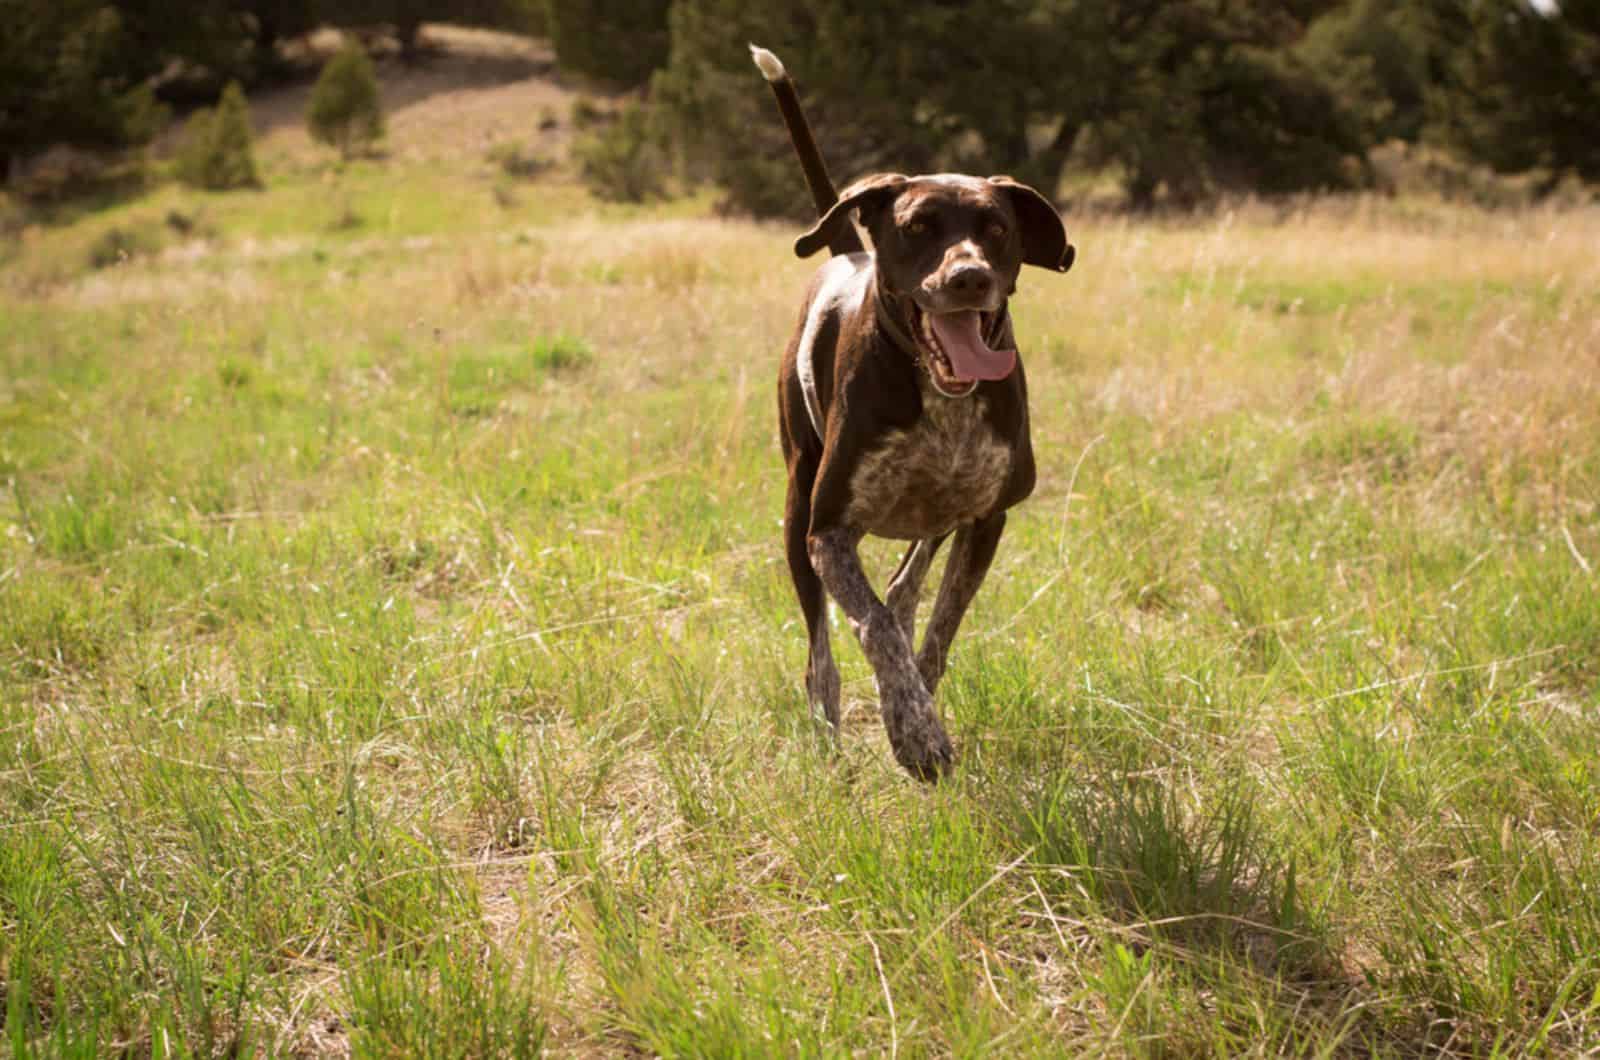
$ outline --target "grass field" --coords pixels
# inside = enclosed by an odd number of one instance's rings
[[[465,156],[323,168],[270,157],[268,190],[209,197],[171,188],[25,232],[0,265],[0,1014],[10,1054],[705,1055],[1569,1055],[1600,1050],[1600,212],[1479,213],[1423,203],[1349,199],[1167,221],[1071,216],[1080,262],[1069,276],[1029,275],[1013,307],[1029,372],[1041,487],[1013,519],[939,696],[961,758],[951,782],[929,789],[893,767],[865,664],[842,623],[834,635],[846,682],[843,753],[831,756],[806,717],[802,628],[782,558],[773,376],[812,264],[792,259],[789,229],[713,219],[704,198],[648,210],[601,206],[561,180],[510,185]],[[881,578],[898,555],[882,542],[866,549]]]

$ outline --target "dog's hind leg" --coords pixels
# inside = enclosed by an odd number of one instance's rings
[[[822,583],[813,567],[807,548],[807,536],[810,518],[810,497],[816,473],[815,460],[808,465],[801,455],[792,470],[786,503],[784,529],[787,558],[793,582],[806,622],[808,637],[808,657],[805,680],[808,700],[813,713],[826,720],[835,739],[839,733],[841,688],[839,672],[832,656],[827,617],[827,603]]]
[[[909,548],[892,576],[885,595],[885,603],[899,621],[909,643],[915,643],[914,630],[916,612],[925,579],[938,550],[948,535],[915,541]]]
[[[935,690],[945,671],[948,653],[966,611],[981,585],[992,562],[1006,522],[1004,511],[961,527],[957,530],[938,595],[917,658],[917,668],[930,693]]]

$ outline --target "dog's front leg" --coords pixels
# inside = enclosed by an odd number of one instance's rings
[[[885,594],[885,603],[900,622],[909,643],[915,644],[915,616],[925,578],[938,550],[945,540],[944,536],[916,541],[911,545],[892,577]]]
[[[945,572],[917,659],[918,672],[930,693],[936,689],[945,671],[949,651],[966,611],[981,585],[992,562],[1006,522],[1005,512],[999,512],[962,527],[957,531]]]
[[[953,763],[954,750],[933,708],[932,696],[918,671],[909,640],[897,616],[876,596],[863,572],[856,549],[862,535],[860,531],[839,527],[812,532],[806,541],[812,564],[828,591],[850,619],[878,682],[881,712],[896,760],[918,779],[934,780]]]

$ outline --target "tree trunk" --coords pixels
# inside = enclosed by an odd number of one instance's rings
[[[256,18],[256,24],[252,44],[252,75],[257,81],[264,80],[273,70],[276,64],[279,33],[277,21],[268,13],[259,13]]]
[[[1125,185],[1129,208],[1136,212],[1148,212],[1153,208],[1155,192],[1159,183],[1158,178],[1141,164]]]
[[[1030,163],[1035,186],[1048,197],[1053,197],[1060,186],[1068,159],[1082,127],[1082,123],[1070,118],[1063,118],[1052,140]]]
[[[396,23],[396,32],[401,51],[400,55],[402,62],[409,64],[416,62],[420,56],[419,42],[421,23],[421,16],[409,11],[400,15]]]

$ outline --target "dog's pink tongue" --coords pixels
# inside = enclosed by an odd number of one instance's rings
[[[1014,368],[1017,354],[1015,350],[994,350],[987,346],[981,334],[981,318],[979,312],[970,310],[941,314],[929,314],[929,321],[956,375],[964,379],[997,380],[1007,377]]]

